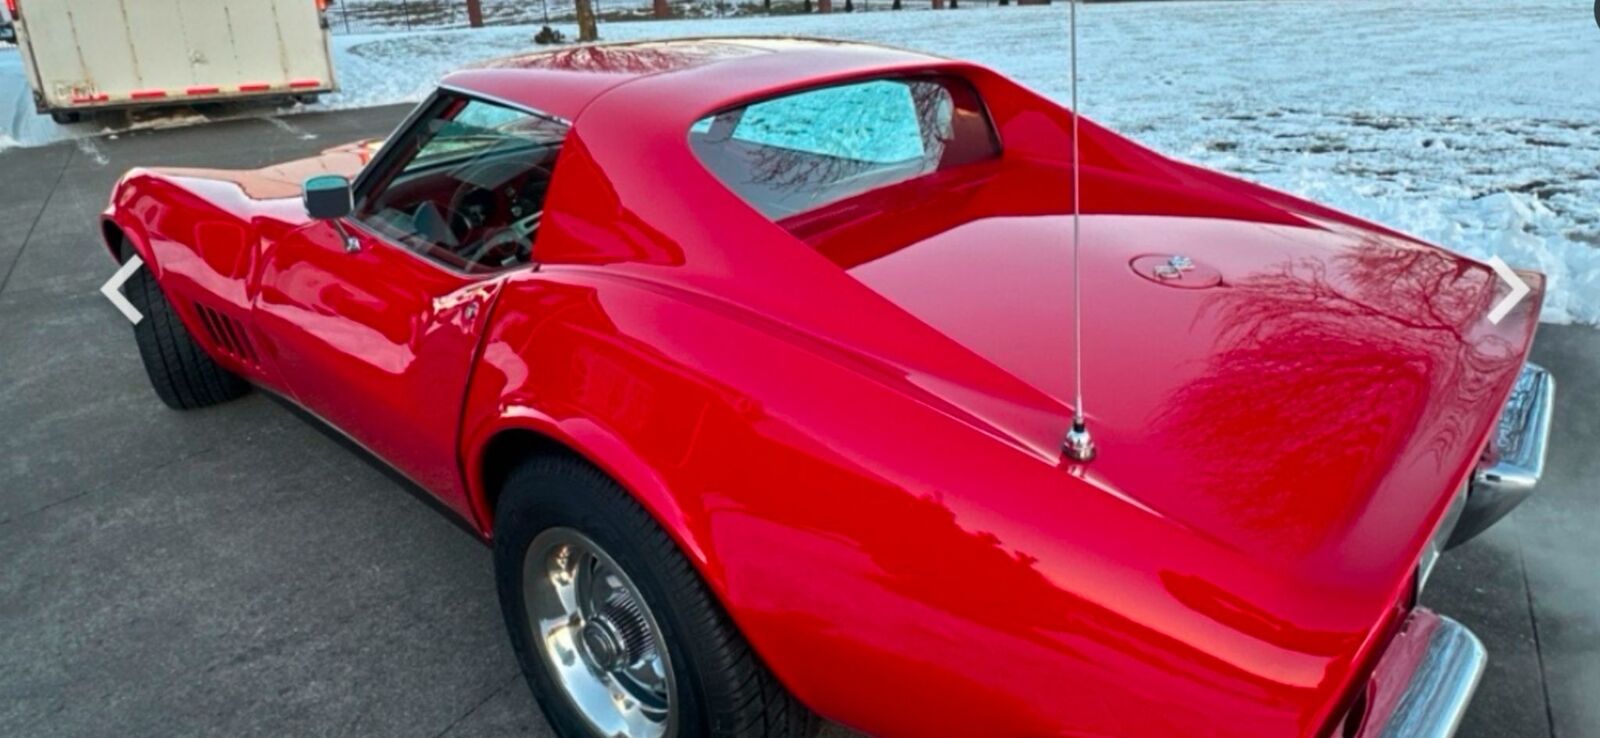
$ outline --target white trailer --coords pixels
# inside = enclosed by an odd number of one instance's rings
[[[325,13],[327,0],[3,0],[14,20],[19,50],[38,111],[62,122],[73,122],[83,115],[106,110],[259,98],[296,98],[307,101],[337,89]]]

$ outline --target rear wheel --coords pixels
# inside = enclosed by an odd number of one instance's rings
[[[80,122],[82,118],[81,113],[74,111],[55,111],[50,113],[51,118],[55,123],[63,125],[74,124]]]
[[[556,733],[566,738],[664,738],[757,736],[802,738],[816,733],[817,719],[782,687],[749,647],[672,540],[622,488],[592,466],[572,458],[546,457],[529,461],[510,475],[495,518],[496,581],[512,644],[527,681]]]
[[[148,267],[137,270],[124,289],[129,301],[143,317],[134,327],[134,333],[144,367],[156,393],[165,404],[174,409],[193,409],[217,404],[237,398],[248,391],[248,383],[216,363],[195,341],[162,291]]]

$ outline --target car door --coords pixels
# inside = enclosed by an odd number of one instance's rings
[[[504,275],[528,263],[554,161],[566,131],[565,123],[528,111],[442,92],[424,106],[355,183],[351,216],[333,221],[311,221],[265,248],[254,311],[257,326],[273,339],[278,365],[295,400],[471,519],[456,448],[463,400],[489,309]]]

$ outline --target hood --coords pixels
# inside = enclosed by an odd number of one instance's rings
[[[168,167],[153,168],[148,170],[164,176],[185,181],[192,186],[205,187],[212,183],[223,183],[231,186],[246,199],[258,201],[299,198],[305,178],[326,174],[340,175],[353,180],[371,159],[383,143],[379,138],[355,142],[328,149],[316,156],[274,165],[254,170],[232,170]]]

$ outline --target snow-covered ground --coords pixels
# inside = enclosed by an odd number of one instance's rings
[[[1544,319],[1600,324],[1600,36],[1589,0],[1507,0],[1495,3],[1401,0],[1324,1],[1240,0],[1233,2],[1115,3],[1080,7],[1081,104],[1086,114],[1162,151],[1322,201],[1479,257],[1499,254],[1512,265],[1543,270],[1551,279]],[[877,41],[975,60],[990,65],[1057,99],[1067,98],[1066,6],[971,8],[957,10],[614,23],[601,26],[606,40],[729,34],[797,34]],[[535,27],[505,26],[490,29],[337,36],[336,62],[345,92],[327,99],[326,107],[354,107],[418,99],[445,72],[475,60],[530,50]],[[97,126],[57,127],[29,110],[15,52],[0,50],[0,147],[7,137],[26,145],[101,132]]]
[[[464,0],[342,0],[329,8],[327,16],[334,33],[365,33],[387,31],[409,31],[430,28],[464,28],[469,25]],[[575,15],[575,0],[481,0],[485,23],[492,26],[544,22],[547,17],[552,21],[570,21]],[[716,17],[741,13],[743,9],[730,0],[668,0],[672,15],[686,17]],[[595,7],[601,17],[650,17],[653,12],[653,0],[597,0]],[[760,10],[759,0],[744,0],[753,4],[750,10]],[[882,7],[887,8],[889,0],[879,0]]]

